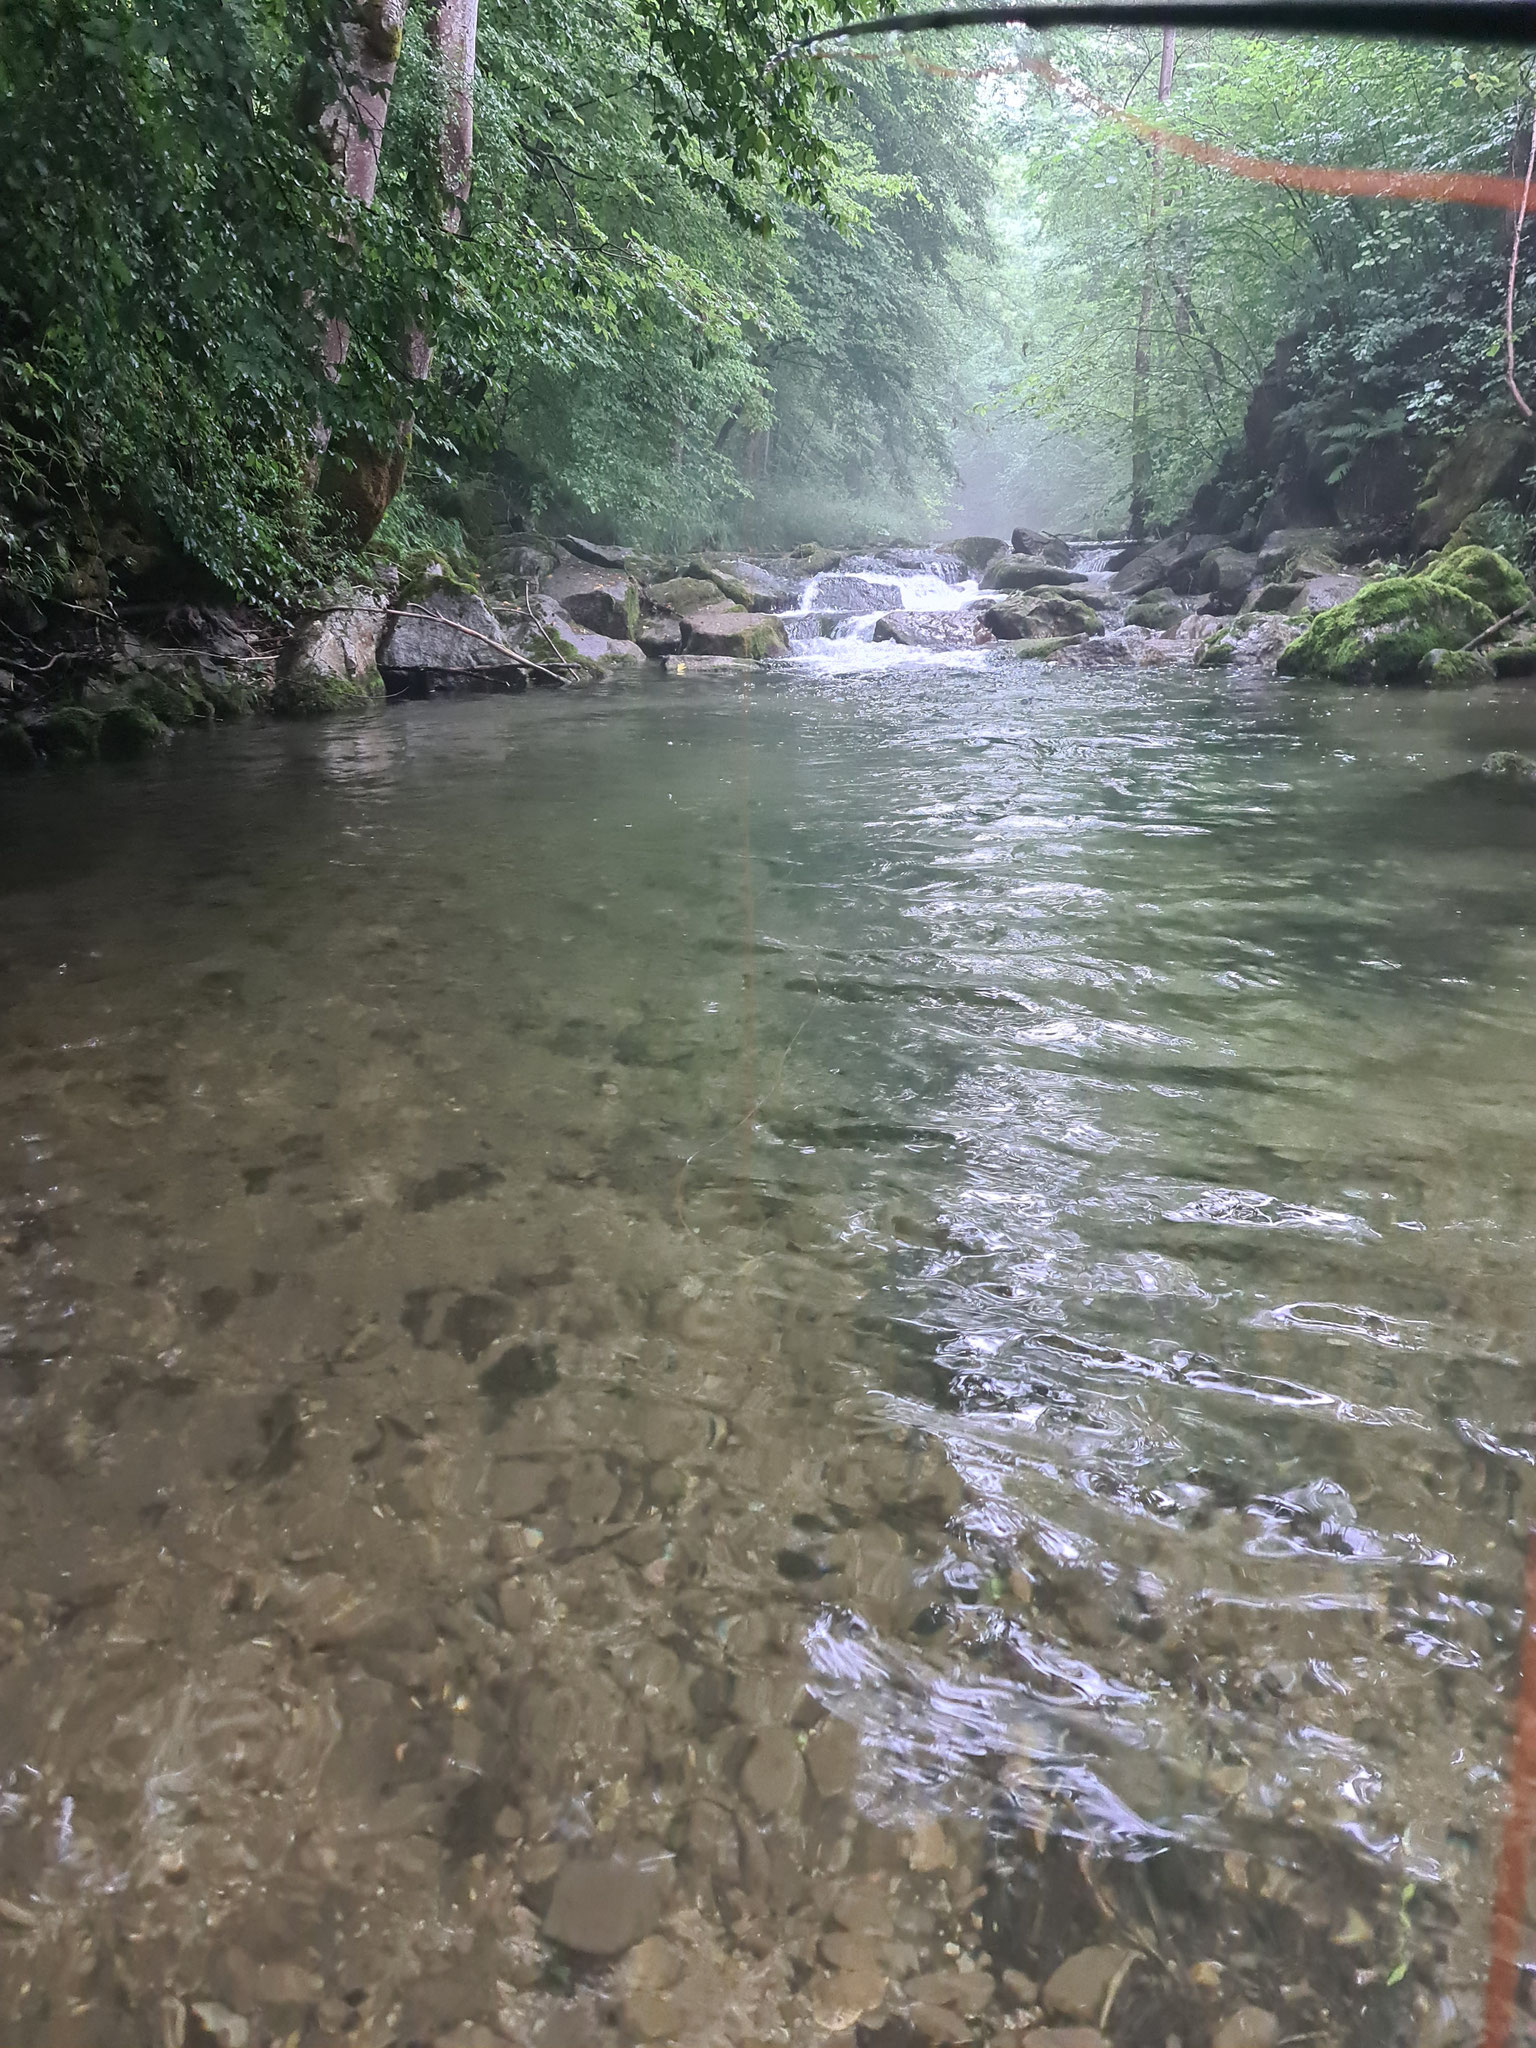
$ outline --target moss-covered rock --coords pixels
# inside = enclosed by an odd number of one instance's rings
[[[51,764],[95,758],[98,751],[101,722],[100,713],[78,706],[60,706],[52,710],[33,727],[32,734],[37,749]]]
[[[751,661],[787,653],[788,643],[783,626],[776,616],[731,609],[713,609],[691,615],[683,624],[683,646],[685,654],[723,656],[738,660]]]
[[[385,685],[377,672],[356,676],[325,674],[312,669],[298,669],[278,679],[270,700],[270,708],[274,716],[282,718],[307,718],[365,711],[385,701]]]
[[[39,757],[30,733],[25,725],[16,720],[0,721],[0,771],[24,772],[36,766]]]
[[[1126,613],[1126,624],[1156,633],[1166,634],[1174,631],[1183,620],[1186,608],[1176,599],[1170,590],[1152,592],[1129,607]]]
[[[1044,660],[1066,649],[1081,644],[1085,635],[1071,635],[1006,643],[1009,651],[1020,659],[1029,661]]]
[[[1421,680],[1439,687],[1464,688],[1494,680],[1494,666],[1488,654],[1481,649],[1434,649],[1425,657]]]
[[[1526,632],[1512,637],[1504,643],[1496,645],[1488,651],[1496,676],[1502,680],[1536,679],[1536,633]]]
[[[100,753],[104,759],[123,761],[141,758],[170,737],[170,729],[144,704],[129,702],[112,705],[102,713],[98,741]]]
[[[129,700],[147,712],[164,727],[180,728],[212,719],[214,712],[200,670],[191,663],[128,670],[119,678]]]
[[[1533,601],[1533,593],[1525,578],[1499,553],[1484,547],[1463,547],[1445,552],[1426,573],[1430,579],[1459,590],[1488,607],[1496,620],[1506,619]]]
[[[1421,681],[1427,656],[1436,649],[1461,649],[1494,626],[1497,616],[1486,604],[1441,576],[1393,577],[1369,585],[1350,601],[1318,615],[1305,633],[1280,655],[1280,673],[1302,679],[1355,684],[1407,685]]]
[[[1480,778],[1493,784],[1503,792],[1523,796],[1536,795],[1536,761],[1514,750],[1501,750],[1490,755],[1482,762],[1477,772]]]

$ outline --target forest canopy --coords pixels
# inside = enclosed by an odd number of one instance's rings
[[[1282,347],[1314,405],[1308,460],[1337,485],[1363,457],[1501,405],[1506,215],[1467,207],[1408,206],[1257,186],[1165,152],[1104,110],[1136,110],[1186,134],[1292,161],[1509,171],[1521,154],[1529,95],[1515,57],[1431,46],[1181,34],[1164,78],[1158,35],[1131,31],[953,33],[769,61],[799,35],[876,9],[848,0],[225,0],[0,0],[0,579],[31,594],[91,598],[156,548],[249,598],[281,599],[330,574],[385,521],[377,545],[443,544],[477,491],[528,521],[677,546],[920,533],[981,499],[994,514],[1110,528],[1174,521],[1240,439],[1250,399]],[[472,174],[462,46],[444,24],[474,16]],[[1082,91],[1055,90],[1017,67],[1042,47]],[[1516,311],[1522,347],[1536,298],[1523,282]]]

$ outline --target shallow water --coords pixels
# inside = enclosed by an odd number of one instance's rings
[[[1011,2040],[1062,1956],[1110,1940],[1137,1961],[1103,2023],[1112,2040],[1203,2043],[1238,2006],[1266,2006],[1286,2039],[1455,2041],[1478,2016],[1536,1421],[1529,1355],[1536,1221],[1535,817],[1463,779],[1494,746],[1536,745],[1536,703],[1506,694],[1332,696],[1226,678],[1063,670],[863,648],[860,667],[398,709],[365,724],[189,737],[153,766],[10,785],[0,815],[0,1261],[0,2001],[7,2048],[250,2040],[534,2042],[921,2040]],[[923,1981],[961,1965],[1018,1978],[963,1990]],[[573,1899],[595,1864],[613,1896]]]

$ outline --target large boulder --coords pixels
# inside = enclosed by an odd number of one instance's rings
[[[642,621],[637,637],[637,644],[649,660],[664,661],[667,657],[679,655],[682,651],[683,631],[681,619],[663,615]]]
[[[1008,543],[998,538],[985,536],[965,536],[944,543],[941,551],[959,559],[973,576],[979,578],[990,562],[998,555],[1008,553]]]
[[[1195,587],[1210,597],[1215,610],[1229,615],[1243,609],[1257,569],[1256,557],[1229,547],[1220,547],[1209,552],[1200,565]]]
[[[1149,593],[1128,608],[1125,616],[1127,625],[1159,634],[1166,634],[1176,630],[1186,615],[1186,607],[1164,586]]]
[[[527,591],[535,590],[556,567],[557,558],[552,545],[535,535],[513,535],[499,537],[486,551],[483,560],[483,579],[485,586],[496,592],[519,598]]]
[[[646,597],[653,605],[674,617],[683,618],[694,612],[718,605],[721,594],[713,581],[689,575],[674,577],[647,586]]]
[[[632,551],[621,546],[594,542],[578,536],[568,534],[562,537],[565,548],[579,560],[590,565],[613,570],[623,570],[629,561]]]
[[[1525,578],[1500,554],[1488,548],[1469,546],[1446,551],[1427,572],[1433,579],[1450,585],[1489,607],[1497,619],[1504,620],[1533,605],[1533,593]]]
[[[1302,623],[1294,617],[1271,613],[1231,620],[1199,643],[1196,658],[1196,667],[1209,668],[1236,666],[1270,666],[1291,646],[1305,630]]]
[[[1314,576],[1337,572],[1340,565],[1339,549],[1341,537],[1335,528],[1278,528],[1265,539],[1258,552],[1257,573],[1265,582],[1303,582]]]
[[[566,681],[591,679],[611,666],[643,662],[646,657],[638,644],[588,631],[575,623],[554,598],[546,594],[534,599],[519,616],[502,622],[503,638],[523,656],[531,682],[554,686]]]
[[[528,669],[494,615],[478,594],[439,584],[414,601],[399,606],[379,647],[379,666],[392,693],[423,697],[444,689],[523,689],[527,683]]]
[[[989,564],[981,580],[984,590],[1023,592],[1041,588],[1059,587],[1080,582],[1080,574],[1069,566],[1048,562],[1034,557],[1010,555]]]
[[[971,611],[935,612],[895,611],[882,616],[875,625],[873,637],[876,642],[895,642],[906,646],[935,650],[961,649],[986,643],[992,636],[980,618]]]
[[[1103,623],[1096,609],[1076,598],[1062,593],[1048,591],[1029,596],[1017,596],[989,608],[982,614],[983,622],[996,639],[1006,641],[1093,636],[1104,633]]]
[[[1288,609],[1297,614],[1315,615],[1350,601],[1365,587],[1365,578],[1340,571],[1338,573],[1309,576],[1301,585]]]
[[[1181,537],[1171,536],[1156,543],[1112,558],[1116,566],[1111,586],[1115,592],[1133,598],[1142,596],[1155,589],[1169,585],[1169,571],[1184,551],[1185,543]],[[1220,544],[1220,537],[1212,535],[1206,540],[1205,551]]]
[[[738,559],[718,562],[704,558],[693,558],[686,564],[684,573],[690,578],[699,577],[712,582],[717,592],[738,608],[767,613],[792,609],[802,585],[798,580],[793,584],[748,560]]]
[[[869,577],[838,572],[822,574],[817,581],[814,602],[818,610],[834,614],[871,613],[900,607],[902,594],[899,582],[893,578],[878,580]]]
[[[1071,566],[1073,550],[1060,537],[1022,527],[1013,531],[1012,547],[1015,554],[1027,556],[1062,566]]]
[[[564,564],[545,579],[545,592],[556,600],[568,616],[580,629],[612,639],[633,640],[639,624],[639,592],[630,578],[575,564]]]
[[[1409,685],[1424,680],[1427,657],[1436,649],[1461,649],[1496,625],[1496,614],[1486,605],[1452,583],[1430,575],[1389,578],[1366,586],[1355,598],[1314,618],[1305,633],[1280,655],[1279,672],[1301,679],[1356,684]]]
[[[1461,525],[1478,507],[1511,487],[1536,457],[1536,436],[1509,411],[1477,421],[1465,431],[1440,460],[1429,477],[1426,496],[1417,508],[1413,530],[1414,545],[1422,549],[1444,548]]]
[[[782,624],[776,616],[722,608],[698,612],[683,622],[683,650],[686,655],[727,657],[744,661],[753,661],[788,652],[788,641]]]
[[[380,640],[390,623],[382,601],[370,593],[311,620],[292,635],[280,652],[269,706],[278,717],[304,717],[367,709],[386,695],[379,664]]]

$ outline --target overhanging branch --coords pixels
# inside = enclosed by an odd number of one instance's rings
[[[1314,33],[1443,40],[1454,43],[1536,44],[1536,8],[1527,0],[1037,0],[1037,4],[995,4],[984,4],[906,13],[852,23],[804,38],[778,53],[775,63],[829,42],[846,38],[975,27],[1018,25],[1041,31],[1054,27],[1111,26]]]

